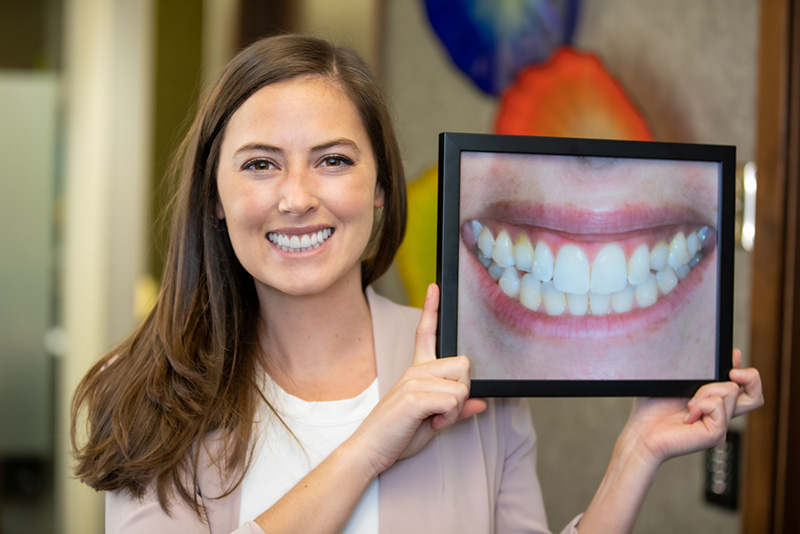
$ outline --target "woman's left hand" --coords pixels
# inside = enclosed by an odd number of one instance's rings
[[[753,368],[741,369],[741,352],[736,348],[733,353],[733,368],[729,374],[730,381],[710,383],[702,386],[688,402],[681,398],[636,398],[626,430],[622,433],[633,433],[644,447],[643,453],[658,465],[670,458],[713,447],[724,440],[731,418],[746,413],[763,405],[762,383],[758,371]]]
[[[597,492],[581,520],[581,531],[594,532],[631,532],[640,508],[661,464],[669,458],[713,447],[724,440],[731,418],[753,410],[763,404],[762,385],[758,371],[752,368],[741,369],[741,353],[734,349],[730,381],[710,383],[701,387],[689,401],[684,398],[636,398],[629,419],[615,446],[609,467]]]

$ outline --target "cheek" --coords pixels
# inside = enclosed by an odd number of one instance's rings
[[[245,231],[259,227],[264,220],[267,212],[263,203],[258,201],[256,197],[252,195],[242,195],[228,201],[219,203],[219,212],[222,212],[227,222],[228,228],[230,233]]]

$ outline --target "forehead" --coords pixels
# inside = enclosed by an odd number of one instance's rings
[[[309,75],[279,82],[263,87],[250,96],[232,115],[225,130],[225,138],[257,133],[291,137],[295,134],[366,136],[366,129],[356,106],[339,81],[318,75]]]

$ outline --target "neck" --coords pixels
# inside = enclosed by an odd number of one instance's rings
[[[366,388],[376,377],[376,369],[371,316],[365,294],[361,289],[360,271],[357,276],[347,278],[321,292],[310,295],[290,295],[271,289],[259,291],[261,318],[260,337],[267,369],[272,378],[286,391],[305,400],[336,400],[355,396]]]

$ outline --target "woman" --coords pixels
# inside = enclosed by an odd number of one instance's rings
[[[181,182],[162,291],[155,309],[137,331],[90,370],[76,392],[73,421],[85,406],[89,424],[86,442],[76,446],[79,478],[107,493],[108,532],[342,532],[547,532],[534,464],[535,439],[525,401],[469,399],[469,361],[464,357],[435,360],[434,351],[438,289],[431,285],[422,314],[380,298],[367,286],[387,269],[404,232],[405,206],[402,169],[386,106],[365,64],[351,52],[308,37],[284,36],[256,42],[233,59],[207,95],[183,145],[177,169]],[[615,532],[629,529],[658,466],[670,456],[710,446],[723,438],[729,417],[759,404],[760,383],[755,370],[736,370],[731,382],[704,387],[688,408],[683,401],[642,401],[636,405],[598,495],[580,521],[581,531]]]

